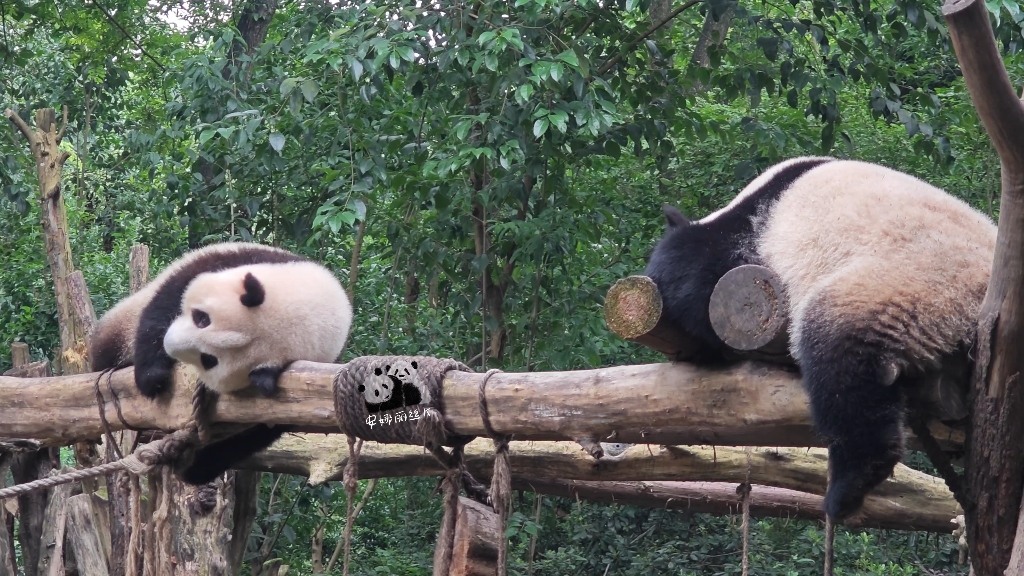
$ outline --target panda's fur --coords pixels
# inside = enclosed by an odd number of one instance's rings
[[[958,199],[912,176],[879,165],[821,157],[800,157],[777,164],[748,184],[728,206],[694,223],[666,204],[667,231],[651,254],[646,271],[663,296],[663,314],[680,329],[697,337],[704,346],[697,359],[721,361],[724,345],[711,327],[708,306],[716,282],[729,270],[745,263],[770,267],[782,280],[789,309],[790,351],[801,372],[816,429],[829,444],[831,475],[825,501],[826,514],[839,521],[859,510],[867,493],[888,477],[902,456],[906,386],[919,374],[939,368],[942,358],[970,346],[990,275],[997,229],[990,219]]]
[[[116,304],[98,322],[90,346],[91,369],[99,371],[134,365],[135,383],[142,394],[153,399],[168,388],[176,359],[194,365],[204,386],[218,393],[235,392],[253,385],[265,395],[273,394],[279,374],[293,361],[335,362],[344,348],[354,315],[347,295],[335,276],[323,266],[286,250],[250,243],[222,243],[195,250],[175,261],[140,291]],[[287,427],[260,425],[200,449],[189,467],[182,474],[182,479],[193,484],[208,483],[239,461],[269,446],[286,431]]]

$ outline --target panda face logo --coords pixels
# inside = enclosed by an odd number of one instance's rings
[[[397,360],[394,363],[375,368],[372,374],[363,381],[358,387],[358,391],[362,394],[368,413],[373,413],[420,405],[430,401],[430,393],[422,383],[417,372],[418,366],[416,361]]]
[[[394,394],[394,386],[393,382],[380,367],[374,369],[374,374],[365,380],[358,388],[359,392],[363,395],[367,408],[371,412],[375,412],[381,410],[381,406],[391,400]]]

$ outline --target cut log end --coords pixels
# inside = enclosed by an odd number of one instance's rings
[[[662,317],[663,306],[660,293],[653,280],[646,276],[636,275],[619,280],[608,291],[604,306],[606,324],[613,333],[620,337],[640,344],[663,353],[673,360],[683,360],[691,356],[697,348],[697,343],[693,338],[679,331]]]
[[[731,270],[719,280],[710,298],[709,313],[712,327],[726,345],[738,351],[784,351],[788,318],[782,282],[774,272],[767,268],[755,265],[744,265]]]
[[[630,276],[616,282],[608,291],[604,307],[606,323],[612,332],[625,339],[634,339],[654,330],[662,313],[662,300],[657,287],[651,279],[645,276]]]

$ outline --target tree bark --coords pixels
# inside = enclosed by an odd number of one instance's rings
[[[943,7],[951,38],[972,100],[1001,160],[1001,199],[997,240],[991,279],[980,311],[970,403],[971,424],[968,430],[968,456],[965,469],[967,533],[974,572],[978,576],[1001,576],[1011,557],[1024,487],[1024,421],[1024,399],[1019,378],[1024,366],[1024,355],[1019,354],[1024,338],[1024,169],[1024,108],[1009,79],[996,43],[985,4],[977,0],[947,0]]]
[[[13,535],[9,530],[7,521],[9,514],[0,502],[0,576],[17,576],[17,572],[15,560],[15,550],[13,540]],[[7,472],[10,467],[11,461],[11,455],[3,451],[0,451],[0,488],[5,487]]]
[[[68,501],[68,540],[75,557],[78,573],[82,576],[108,576],[109,572],[108,567],[107,556],[100,535],[100,527],[96,520],[90,494],[85,493],[71,497]]]
[[[50,497],[50,490],[35,491],[18,497],[18,513],[20,524],[18,537],[21,547],[25,576],[32,576],[38,573],[39,559],[42,553],[41,545],[48,502]],[[52,469],[59,466],[59,448],[51,447],[14,455],[11,465],[12,477],[15,484],[32,481],[47,476]],[[20,377],[32,378],[50,376],[50,368],[48,362],[30,363],[29,345],[21,342],[14,342],[11,346],[13,368],[8,373],[16,373]]]
[[[609,442],[754,446],[822,446],[812,429],[806,395],[795,372],[768,363],[746,362],[721,368],[699,367],[684,363],[638,365],[566,372],[498,373],[491,376],[486,390],[493,429],[523,440],[563,440],[587,437]],[[57,445],[102,433],[94,387],[96,374],[52,378],[27,379],[0,377],[0,437],[45,438]],[[221,396],[211,416],[213,422],[256,424],[291,424],[306,432],[339,432],[333,406],[333,380],[341,366],[301,361],[293,363],[280,377],[277,396],[263,399],[255,390]],[[196,381],[196,371],[179,363],[168,395],[152,402],[135,389],[132,368],[115,371],[101,389],[107,415],[116,413],[110,390],[120,399],[121,414],[127,424],[144,429],[178,430],[191,418],[191,400]],[[485,374],[450,370],[442,383],[446,423],[451,433],[486,437],[479,410],[479,386]],[[963,434],[933,421],[929,429],[944,447],[955,448],[963,442]],[[120,419],[107,419],[113,431],[125,426]],[[911,447],[917,445],[908,431]]]

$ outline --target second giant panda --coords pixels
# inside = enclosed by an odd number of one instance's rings
[[[99,371],[133,365],[136,385],[142,394],[154,399],[170,385],[175,360],[195,366],[202,384],[217,393],[233,392],[255,385],[265,396],[274,393],[278,377],[292,361],[335,362],[345,346],[354,314],[347,294],[333,274],[323,266],[286,250],[250,243],[221,243],[194,250],[175,261],[140,291],[122,300],[105,314],[97,324],[89,351],[92,369]],[[260,424],[200,449],[180,477],[190,484],[206,484],[243,459],[269,446],[285,432],[285,427]]]
[[[825,500],[825,513],[839,521],[860,510],[865,496],[892,473],[902,456],[906,383],[915,375],[938,368],[943,356],[970,345],[991,272],[997,230],[991,219],[951,195],[912,176],[874,164],[823,157],[800,157],[774,165],[746,186],[728,206],[693,223],[678,210],[666,204],[667,231],[651,253],[645,273],[656,283],[663,299],[663,314],[678,328],[702,340],[701,358],[720,360],[724,345],[712,329],[708,308],[715,283],[731,269],[746,263],[770,267],[782,280],[788,303],[791,354],[797,363],[810,401],[813,424],[828,443],[831,474]]]

